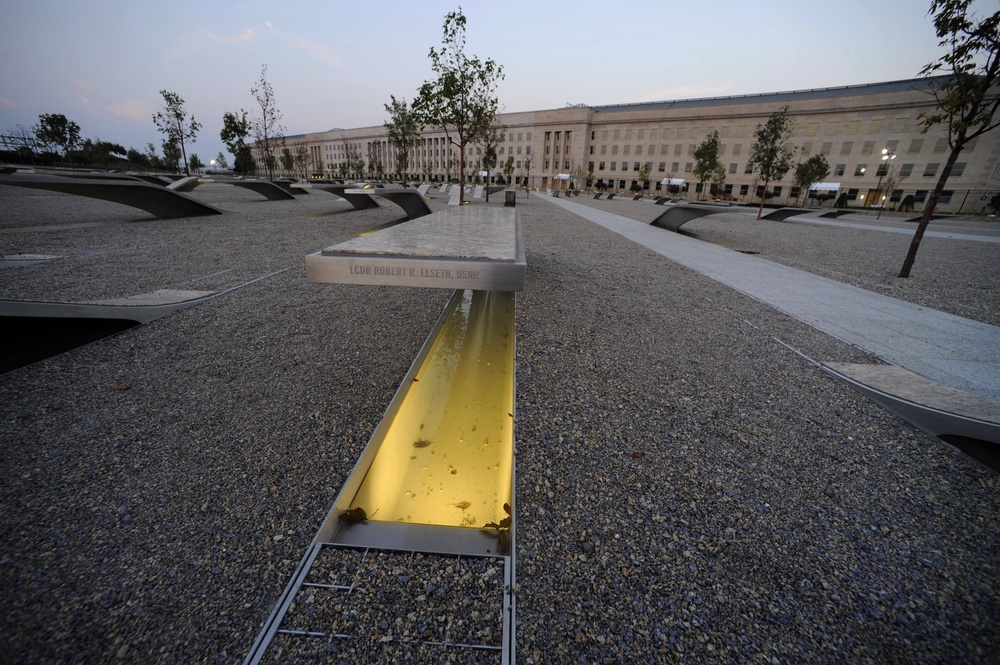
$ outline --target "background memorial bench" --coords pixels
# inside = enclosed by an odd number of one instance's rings
[[[159,186],[137,181],[110,179],[88,179],[38,175],[0,176],[0,184],[53,191],[105,200],[145,210],[158,219],[167,219],[222,214],[222,210],[196,200],[184,194]]]

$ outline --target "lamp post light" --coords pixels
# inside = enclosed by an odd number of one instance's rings
[[[883,177],[887,174],[890,167],[891,160],[894,160],[896,156],[895,151],[884,147],[881,152],[882,154],[881,160],[885,163],[884,167],[879,169],[879,179],[876,191],[876,200],[878,204],[881,187]],[[884,207],[884,202],[887,197],[883,195],[879,207],[876,219],[879,220],[881,212]]]

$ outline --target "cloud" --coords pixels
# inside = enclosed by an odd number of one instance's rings
[[[214,42],[220,44],[225,45],[248,42],[254,39],[258,34],[253,30],[248,28],[237,34],[233,35],[216,35],[207,30],[203,29],[204,35]]]
[[[6,98],[0,97],[0,106],[11,108],[19,108],[22,106],[12,100]]]
[[[168,60],[179,59],[203,53],[215,45],[227,46],[247,44],[258,36],[257,32],[249,27],[238,33],[219,35],[203,28],[196,34],[188,34],[181,37],[181,45],[166,56]]]
[[[145,124],[149,124],[154,111],[150,104],[145,101],[134,99],[127,99],[122,101],[108,106],[108,110],[114,115]]]
[[[340,55],[332,50],[323,43],[304,38],[298,37],[274,27],[273,22],[268,21],[264,24],[274,35],[286,41],[289,46],[302,52],[313,58],[321,61],[330,67],[337,67],[342,63],[342,59]]]
[[[75,90],[74,91],[74,95],[83,106],[88,106],[90,102],[90,94],[94,91],[94,87],[82,79],[76,77],[73,82]]]

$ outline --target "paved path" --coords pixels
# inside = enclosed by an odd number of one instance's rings
[[[930,379],[984,398],[1000,402],[1000,328],[888,297],[766,260],[665,231],[642,222],[560,198],[537,196],[542,200],[561,207],[617,233],[674,261],[774,307],[820,330],[875,354],[888,362]]]

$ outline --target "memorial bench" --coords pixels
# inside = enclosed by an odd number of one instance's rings
[[[272,181],[256,180],[234,180],[192,177],[187,177],[169,184],[166,189],[181,192],[189,192],[204,184],[217,184],[230,185],[253,191],[266,197],[267,200],[291,200],[295,197],[285,189]]]
[[[69,178],[57,176],[36,175],[0,176],[0,184],[53,191],[105,200],[145,210],[158,219],[168,219],[223,214],[222,210],[196,200],[184,194],[159,186],[143,182],[126,180]]]
[[[693,204],[680,204],[672,205],[651,222],[652,226],[676,232],[687,222],[704,216],[726,212],[732,207],[728,205],[708,204]]]
[[[500,651],[501,663],[513,662],[515,601],[514,388],[514,291],[523,290],[526,271],[525,254],[517,210],[508,208],[454,207],[330,247],[305,258],[309,282],[423,287],[455,289],[454,295],[415,359],[254,644],[245,663],[257,664],[278,634],[312,636],[308,629],[282,630],[282,624],[311,575],[311,568],[323,555],[345,549],[401,551],[503,560],[503,581],[492,596],[501,625],[501,641],[484,648]],[[408,488],[432,481],[437,492],[411,493]]]
[[[795,208],[785,207],[774,210],[762,216],[761,219],[765,219],[773,221],[783,221],[787,218],[804,214],[811,212],[810,210],[801,208]]]

